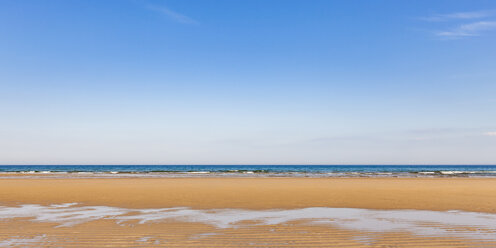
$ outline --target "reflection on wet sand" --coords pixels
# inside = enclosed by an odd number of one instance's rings
[[[46,206],[38,205],[25,205],[10,207],[0,207],[0,222],[4,231],[0,238],[0,246],[9,247],[24,246],[90,246],[98,244],[105,245],[139,245],[195,246],[216,244],[220,246],[277,246],[281,247],[302,246],[371,246],[390,245],[461,246],[490,246],[496,244],[496,214],[453,211],[398,210],[378,210],[343,208],[308,208],[285,210],[262,210],[220,209],[200,210],[180,207],[176,208],[148,209],[131,209],[103,206],[86,206],[71,203]]]

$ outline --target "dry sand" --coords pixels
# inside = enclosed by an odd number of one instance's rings
[[[228,208],[251,209],[296,209],[308,207],[336,207],[378,209],[460,210],[477,212],[496,213],[496,179],[490,178],[291,178],[185,178],[137,179],[31,179],[19,177],[14,179],[0,179],[0,206],[17,206],[23,204],[40,204],[45,205],[77,202],[88,206],[109,206],[131,208],[189,207],[195,209],[219,209]],[[293,247],[496,247],[496,240],[472,240],[460,237],[424,237],[405,232],[370,233],[296,222],[273,225],[261,225],[219,229],[203,223],[179,222],[170,221],[141,224],[130,221],[121,226],[110,220],[97,220],[69,227],[56,227],[57,223],[43,222],[34,222],[28,219],[18,218],[0,220],[0,245],[22,246],[89,247],[116,246],[149,247]]]
[[[89,205],[99,205],[136,208],[156,208],[185,206],[199,209],[220,208],[269,209],[278,208],[286,209],[310,207],[341,207],[379,209],[461,210],[479,212],[496,213],[496,178],[334,178],[330,179],[322,178],[192,178],[132,179],[20,179],[0,179],[0,203],[4,205],[35,204],[48,204],[76,202]]]

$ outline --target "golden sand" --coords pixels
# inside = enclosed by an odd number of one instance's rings
[[[479,212],[496,213],[496,178],[359,178],[211,178],[111,179],[21,179],[0,179],[0,203],[4,205],[35,204],[47,204],[76,202],[89,205],[99,205],[136,208],[156,208],[185,206],[199,209],[220,208],[268,209],[281,208],[288,209],[310,207],[341,207],[379,209],[461,210]]]
[[[90,206],[109,206],[131,208],[150,208],[189,207],[195,209],[219,209],[228,208],[251,209],[293,209],[309,207],[335,207],[379,209],[461,210],[479,212],[496,213],[496,179],[466,178],[275,178],[169,178],[153,179],[149,178],[115,179],[32,179],[20,178],[0,180],[0,206],[18,206],[22,204],[40,204],[44,205],[76,202]],[[404,232],[370,233],[354,230],[341,229],[336,227],[294,222],[272,225],[254,225],[220,229],[207,224],[175,221],[149,222],[142,224],[131,221],[119,224],[112,220],[96,220],[68,227],[56,227],[58,223],[36,222],[22,218],[0,220],[0,244],[17,244],[22,247],[101,247],[105,246],[122,247],[281,247],[496,247],[496,240],[475,240],[459,237],[426,237]],[[35,240],[22,244],[13,242],[20,239]]]
[[[100,220],[77,225],[73,227],[57,227],[49,223],[36,223],[25,221],[10,221],[0,222],[0,230],[9,230],[0,232],[0,242],[21,234],[25,238],[43,237],[43,241],[20,246],[24,247],[153,247],[447,247],[496,247],[496,241],[474,240],[451,237],[428,237],[416,236],[409,233],[378,233],[374,234],[335,228],[326,226],[308,225],[297,223],[289,223],[277,225],[266,225],[225,229],[219,230],[205,224],[178,222],[169,222],[142,224],[128,223],[124,225],[116,225],[112,220]]]

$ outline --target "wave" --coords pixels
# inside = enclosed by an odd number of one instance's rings
[[[208,165],[147,166],[115,165],[116,166],[95,165],[65,166],[61,165],[41,166],[32,165],[18,166],[12,166],[4,165],[0,167],[0,177],[5,177],[14,174],[23,174],[35,177],[56,177],[62,174],[67,174],[71,177],[182,177],[186,176],[193,177],[220,177],[224,176],[243,177],[243,176],[250,177],[496,177],[496,165],[480,166],[408,166],[404,165],[392,166],[371,166],[337,166],[283,165],[279,166],[275,165],[254,166],[234,165],[215,165],[207,166]]]
[[[320,177],[318,178],[327,177],[496,177],[496,171],[424,171],[402,172],[291,172],[273,172],[264,170],[260,171],[254,170],[245,170],[241,171],[154,171],[67,171],[0,171],[0,178],[4,178],[18,174],[28,177],[113,177],[200,177]]]

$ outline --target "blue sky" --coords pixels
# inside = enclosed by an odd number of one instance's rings
[[[496,9],[495,1],[275,1],[226,1],[53,0],[49,1],[5,0],[0,2],[0,164],[496,164]]]

